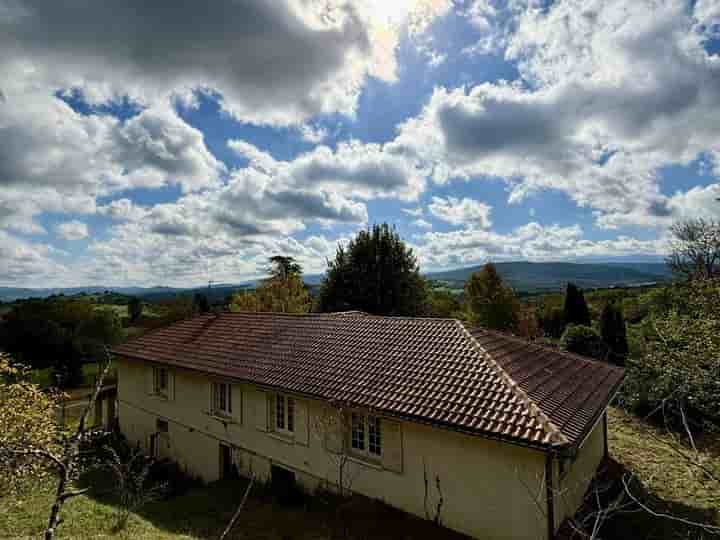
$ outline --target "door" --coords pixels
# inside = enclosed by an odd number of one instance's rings
[[[232,458],[232,450],[230,446],[224,444],[220,444],[219,447],[220,454],[219,455],[219,461],[220,479],[226,479],[233,478],[234,474]]]

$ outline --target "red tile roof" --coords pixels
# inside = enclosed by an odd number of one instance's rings
[[[478,328],[468,330],[480,345],[520,387],[566,437],[572,446],[580,444],[607,406],[609,400],[615,393],[624,379],[624,370],[619,367],[548,347],[537,345],[517,337]]]
[[[611,396],[610,385],[594,392],[591,400],[581,398],[586,394],[584,374],[598,364],[575,356],[559,355],[567,360],[568,370],[540,374],[541,385],[530,384],[526,390],[527,379],[515,380],[510,370],[504,368],[505,354],[499,362],[485,347],[499,345],[499,336],[494,342],[481,332],[474,337],[459,321],[448,319],[381,317],[350,313],[294,315],[266,313],[227,313],[202,315],[146,334],[114,348],[116,355],[207,372],[359,407],[366,407],[389,415],[542,448],[569,446],[579,438],[575,434],[588,429],[585,403],[604,408]],[[536,356],[550,353],[544,349],[532,348],[529,363]],[[573,398],[554,400],[547,392]],[[622,371],[612,368],[612,372],[622,377]]]

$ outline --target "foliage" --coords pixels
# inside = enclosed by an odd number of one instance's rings
[[[539,325],[542,329],[545,335],[558,340],[562,335],[565,329],[564,308],[550,305],[543,305],[539,311],[538,320]]]
[[[598,332],[589,326],[570,324],[567,327],[561,338],[560,345],[561,349],[570,352],[597,359],[605,359],[608,354],[608,348],[602,340]]]
[[[210,304],[206,295],[198,292],[194,294],[192,308],[194,313],[206,313],[210,311]]]
[[[254,291],[247,291],[238,293],[233,297],[230,307],[231,311],[248,311],[294,313],[306,313],[310,310],[311,302],[309,294],[301,276],[292,274],[284,279],[270,279],[263,283]]]
[[[429,307],[429,315],[433,317],[444,318],[461,318],[462,314],[461,311],[462,307],[456,295],[445,289],[432,289],[429,293],[428,299]]]
[[[104,452],[108,455],[104,468],[108,470],[112,476],[115,490],[118,497],[118,508],[116,529],[121,530],[126,528],[131,515],[149,503],[160,498],[165,490],[165,484],[152,484],[150,477],[153,461],[145,457],[139,448],[132,448],[121,438],[113,445],[107,445]]]
[[[59,395],[43,392],[39,387],[29,382],[29,372],[23,366],[13,363],[8,354],[0,353],[0,431],[0,493],[20,491],[29,479],[48,476],[51,471],[47,462],[31,452],[32,449],[48,449],[53,452],[59,450],[60,430],[56,418]]]
[[[131,321],[135,321],[139,319],[142,313],[143,309],[143,304],[141,300],[137,297],[133,297],[129,302],[127,306],[128,310],[128,315]]]
[[[270,277],[260,283],[254,292],[246,290],[238,293],[232,297],[230,304],[231,311],[276,312],[285,313],[308,313],[311,306],[311,299],[302,277],[302,268],[292,257],[284,256],[274,256],[269,259],[271,264]]]
[[[628,353],[628,345],[625,322],[621,312],[613,303],[608,303],[604,307],[600,317],[600,334],[603,341],[608,347],[610,354],[609,358],[614,362],[620,365],[624,365],[626,357]]]
[[[590,313],[582,291],[577,288],[573,283],[567,283],[564,308],[564,320],[566,324],[590,326],[591,322]]]
[[[667,260],[668,265],[676,276],[687,279],[705,279],[720,277],[720,222],[713,220],[706,220],[702,218],[695,218],[674,224],[670,229],[672,237],[671,242],[671,253]]]
[[[385,223],[360,232],[345,248],[338,246],[335,259],[328,262],[328,268],[318,296],[317,309],[322,312],[359,310],[378,315],[420,316],[428,311],[428,286],[420,274],[416,259],[411,249],[406,246],[395,230]]]
[[[52,368],[56,378],[54,382],[61,387],[73,386],[81,381],[81,368],[83,363],[97,361],[102,355],[102,345],[116,343],[122,337],[122,329],[118,318],[112,311],[95,309],[95,305],[87,299],[56,297],[42,300],[32,300],[19,303],[6,315],[4,324],[0,326],[0,346],[24,364],[35,369]]]
[[[480,272],[473,273],[465,285],[465,298],[468,320],[490,329],[509,331],[517,328],[519,317],[520,305],[518,300],[511,288],[504,284],[495,267],[492,263],[487,263]]]
[[[676,289],[676,294],[686,299],[678,303],[678,308],[652,316],[645,326],[646,331],[643,357],[629,361],[629,371],[624,393],[629,404],[641,410],[652,410],[660,407],[670,417],[681,423],[684,415],[697,427],[717,429],[720,425],[720,313],[717,307],[720,303],[720,280],[694,281],[686,287]]]

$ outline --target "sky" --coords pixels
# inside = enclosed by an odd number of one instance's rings
[[[194,2],[0,0],[0,273],[2,286],[187,286],[239,282],[263,275],[271,254],[293,255],[309,274],[324,271],[328,259],[359,230],[374,223],[390,222],[415,252],[423,272],[503,260],[561,261],[661,260],[668,250],[670,224],[687,218],[720,218],[720,1],[716,0],[316,0],[219,0],[209,4]]]

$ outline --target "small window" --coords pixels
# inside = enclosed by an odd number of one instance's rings
[[[232,415],[232,389],[230,384],[213,382],[212,385],[212,408],[214,413],[225,415]]]
[[[382,455],[382,442],[381,419],[375,416],[351,413],[351,426],[350,441],[353,452],[365,457],[378,457]]]
[[[294,433],[294,422],[295,404],[293,398],[279,394],[275,394],[275,409],[274,413],[275,419],[275,430],[281,432]]]
[[[168,392],[168,373],[167,368],[161,367],[153,367],[153,393],[159,395],[163,396],[167,396]]]

